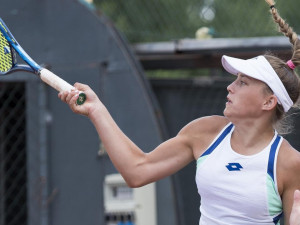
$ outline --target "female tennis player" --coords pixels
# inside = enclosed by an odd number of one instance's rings
[[[297,107],[300,93],[300,84],[298,76],[294,70],[300,63],[300,43],[296,34],[280,16],[272,2],[271,9],[274,20],[279,26],[282,33],[288,37],[293,46],[292,59],[286,62],[274,56],[269,54],[246,60],[223,56],[222,61],[223,67],[230,73],[236,75],[236,80],[227,87],[228,94],[223,116],[212,116],[200,118],[189,123],[174,137],[161,144],[149,153],[145,153],[122,132],[95,93],[86,85],[75,83],[76,90],[59,93],[60,99],[68,104],[74,112],[89,117],[95,127],[110,158],[117,169],[122,175],[130,187],[138,187],[158,180],[176,172],[194,160],[197,162],[196,181],[201,200],[200,210],[201,212],[200,225],[238,225],[279,224],[280,217],[284,213],[285,225],[300,225],[300,193],[295,190],[300,189],[300,153],[291,146],[279,133],[287,130],[283,123],[286,113],[293,107]],[[77,106],[78,90],[85,92],[87,99],[84,105]]]

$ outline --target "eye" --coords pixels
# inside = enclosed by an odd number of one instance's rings
[[[246,85],[246,83],[242,80],[240,80],[240,85]]]

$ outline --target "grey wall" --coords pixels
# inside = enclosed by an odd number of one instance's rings
[[[0,15],[24,49],[39,63],[49,64],[51,70],[72,84],[77,81],[90,85],[101,98],[123,131],[146,152],[152,149],[164,139],[161,118],[157,118],[155,112],[159,112],[142,70],[132,54],[125,41],[105,17],[89,10],[76,0],[11,0],[1,2]],[[105,175],[117,172],[106,156],[98,157],[100,141],[94,128],[87,118],[73,114],[70,109],[57,98],[57,92],[42,83],[42,88],[35,84],[34,89],[28,90],[28,102],[35,94],[43,94],[43,99],[33,101],[40,114],[36,117],[28,116],[28,120],[37,120],[38,130],[37,140],[28,139],[29,142],[39,142],[35,150],[43,152],[35,163],[40,164],[36,168],[40,170],[37,176],[31,176],[29,191],[31,193],[38,189],[42,192],[38,200],[28,194],[28,207],[33,209],[42,208],[28,217],[35,217],[30,224],[80,225],[85,224],[104,224],[103,199],[103,182]],[[158,224],[176,224],[175,218],[174,197],[170,178],[157,182]],[[34,144],[28,144],[28,151],[32,151]],[[37,107],[37,101],[42,101],[43,106]],[[14,79],[18,75],[14,74],[8,79]],[[31,135],[29,128],[27,135]],[[27,124],[36,124],[32,121]]]

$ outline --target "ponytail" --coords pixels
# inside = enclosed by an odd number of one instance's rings
[[[278,24],[279,32],[283,33],[289,40],[292,46],[292,54],[291,58],[287,62],[280,59],[272,54],[268,53],[265,56],[281,80],[294,104],[293,108],[298,108],[300,92],[300,82],[299,77],[294,69],[300,65],[300,42],[298,36],[289,25],[279,14],[275,6],[275,0],[265,0],[270,7],[270,11],[272,16],[275,23]],[[277,106],[275,115],[273,119],[275,128],[277,129],[279,133],[283,134],[290,133],[292,125],[292,121],[288,121],[289,118],[284,111],[281,105],[278,104]]]

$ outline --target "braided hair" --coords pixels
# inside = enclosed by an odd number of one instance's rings
[[[289,38],[289,40],[292,46],[292,56],[290,60],[286,62],[280,59],[274,55],[270,53],[266,53],[264,56],[269,62],[281,80],[294,104],[292,108],[299,108],[300,82],[298,75],[294,69],[300,65],[300,42],[298,36],[284,19],[279,15],[278,11],[275,7],[275,0],[265,0],[269,5],[271,14],[275,23],[278,25],[279,31]],[[273,119],[275,127],[279,133],[284,134],[291,132],[292,127],[291,122],[288,118],[281,105],[277,104],[276,113]]]

